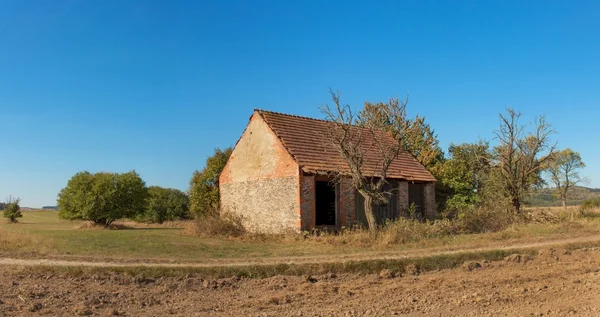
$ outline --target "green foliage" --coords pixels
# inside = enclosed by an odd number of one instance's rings
[[[168,188],[164,188],[157,186],[152,186],[148,188],[148,194],[147,207],[144,213],[140,214],[135,219],[140,222],[155,223],[161,224],[166,221],[170,221],[186,219],[190,218],[188,205],[189,201],[188,196],[180,190]]]
[[[482,197],[481,193],[488,179],[491,168],[491,155],[488,142],[480,141],[477,143],[470,144],[466,143],[458,145],[451,144],[449,148],[450,157],[439,167],[439,183],[444,188],[446,196],[446,209],[455,215],[458,210],[473,209],[476,204],[481,202]]]
[[[190,203],[190,210],[195,216],[208,215],[215,215],[219,213],[220,202],[219,193],[219,177],[229,158],[232,152],[232,148],[230,147],[223,150],[217,148],[212,156],[207,158],[205,168],[201,171],[195,171],[190,182],[190,186],[188,192]]]
[[[58,206],[60,210],[59,216],[65,219],[74,220],[78,219],[89,221],[93,223],[108,226],[117,219],[128,218],[134,218],[146,208],[146,201],[148,193],[145,183],[135,171],[124,173],[98,173],[94,174],[84,171],[76,174],[70,179],[66,187],[62,189],[58,196]]]
[[[4,217],[8,219],[10,223],[18,223],[17,218],[19,218],[23,217],[23,216],[20,210],[20,198],[13,198],[11,195],[7,200],[5,204],[3,204],[3,213]]]

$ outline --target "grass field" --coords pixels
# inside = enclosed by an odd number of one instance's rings
[[[587,218],[572,222],[562,222],[555,224],[537,224],[515,225],[503,231],[494,233],[462,235],[431,238],[409,243],[390,245],[373,245],[357,244],[339,237],[323,237],[304,239],[300,235],[272,238],[202,238],[186,234],[185,230],[171,225],[139,226],[130,229],[108,230],[93,228],[86,228],[84,222],[73,222],[59,219],[56,211],[26,211],[18,224],[10,224],[0,220],[0,256],[9,257],[51,257],[133,261],[188,262],[209,262],[235,259],[238,260],[251,259],[255,260],[294,257],[365,254],[427,249],[432,250],[447,250],[489,247],[570,237],[581,237],[600,233],[600,220],[596,218]],[[559,216],[566,219],[566,215]]]

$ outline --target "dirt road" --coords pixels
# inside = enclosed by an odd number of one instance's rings
[[[480,262],[466,263],[463,268],[419,274],[413,271],[367,275],[346,274],[305,277],[278,276],[264,279],[237,279],[204,280],[190,277],[147,279],[129,277],[112,273],[100,276],[89,276],[82,278],[64,277],[39,274],[15,273],[8,269],[0,271],[0,316],[48,315],[143,316],[389,316],[397,315],[418,316],[600,316],[600,249],[592,248],[569,252],[558,249],[544,249],[535,257],[511,256],[503,261],[487,263]]]
[[[334,263],[348,261],[375,260],[399,260],[409,258],[456,254],[466,252],[479,252],[495,250],[509,251],[513,250],[534,249],[550,247],[561,247],[571,244],[591,243],[600,245],[600,235],[593,235],[566,239],[559,239],[480,248],[472,248],[466,249],[462,248],[446,250],[434,249],[423,249],[407,251],[392,251],[388,252],[376,251],[368,253],[364,252],[357,254],[307,256],[297,257],[287,257],[256,259],[238,259],[204,260],[200,262],[184,262],[180,263],[138,260],[128,260],[120,259],[115,261],[83,260],[71,257],[64,259],[58,258],[12,258],[0,257],[0,266],[5,265],[32,266],[40,265],[59,266],[113,267],[133,267],[137,266],[158,267],[198,267],[198,268],[219,266],[230,267],[255,265],[298,264],[309,264]]]

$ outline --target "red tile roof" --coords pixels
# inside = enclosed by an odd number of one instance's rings
[[[259,114],[270,127],[300,166],[304,172],[319,174],[334,172],[349,173],[349,168],[343,157],[337,150],[329,138],[330,125],[329,121],[280,113],[256,109],[255,112]],[[402,152],[393,162],[388,170],[388,178],[421,181],[436,181],[431,173],[410,154],[406,152]],[[365,151],[364,164],[365,170],[376,171],[379,164],[376,151]],[[393,142],[392,136],[388,135]]]

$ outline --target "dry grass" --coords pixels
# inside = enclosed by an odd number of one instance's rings
[[[42,238],[34,234],[22,232],[14,231],[0,230],[0,253],[7,252],[22,254],[40,255],[48,253],[52,248],[52,245]],[[19,224],[13,224],[13,226],[19,226]]]
[[[307,256],[361,256],[391,252],[429,252],[493,247],[505,245],[598,235],[600,230],[600,213],[587,214],[572,221],[558,215],[559,211],[545,209],[540,211],[528,210],[533,215],[544,213],[555,215],[550,222],[525,219],[507,226],[496,227],[495,232],[475,233],[459,222],[447,220],[425,223],[403,219],[390,224],[375,234],[361,228],[344,228],[338,232],[308,232],[278,235],[241,234],[236,226],[215,219],[201,223],[181,222],[158,225],[136,224],[128,222],[119,222],[126,230],[78,229],[82,224],[58,219],[55,212],[25,212],[21,223],[15,225],[0,223],[0,251],[5,256],[19,256],[25,254],[41,254],[59,257],[94,259],[109,259],[120,261],[210,262],[220,260],[239,261],[274,258],[301,258]],[[494,218],[486,218],[490,223]]]
[[[241,219],[232,217],[223,218],[217,217],[202,217],[194,220],[192,226],[189,225],[185,227],[185,232],[191,234],[202,237],[222,237],[224,238],[241,237],[249,234],[243,227]]]
[[[529,209],[525,215],[518,216],[508,213],[493,213],[487,210],[477,210],[457,220],[438,220],[431,222],[421,222],[403,218],[389,223],[376,232],[372,232],[364,228],[343,228],[337,232],[316,230],[309,232],[274,235],[256,234],[238,231],[231,235],[231,227],[240,229],[239,224],[235,225],[227,221],[211,219],[201,220],[186,230],[187,234],[198,235],[205,237],[211,235],[226,238],[231,241],[256,244],[271,243],[281,246],[286,245],[302,250],[309,250],[313,254],[317,254],[320,249],[327,247],[337,251],[344,250],[352,250],[352,252],[398,250],[409,250],[429,248],[436,249],[452,249],[468,247],[486,247],[509,243],[520,243],[524,241],[540,241],[545,239],[564,238],[597,234],[600,233],[600,218],[586,217],[579,217],[572,221],[567,216],[560,214],[561,209]]]

